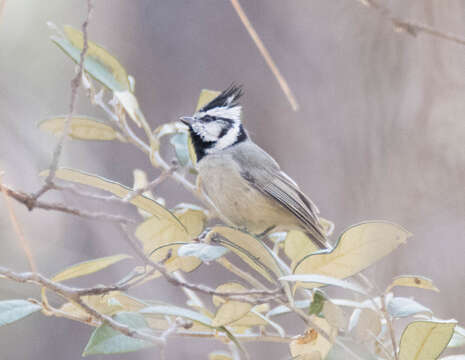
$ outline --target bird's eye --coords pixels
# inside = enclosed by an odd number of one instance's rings
[[[213,117],[209,115],[205,115],[202,119],[202,121],[206,122],[210,122],[215,120],[214,117]]]

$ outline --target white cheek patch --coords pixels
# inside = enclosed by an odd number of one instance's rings
[[[217,141],[220,135],[222,129],[221,125],[215,122],[205,124],[199,123],[201,122],[197,122],[192,125],[193,130],[205,141],[209,142],[213,142]]]
[[[207,150],[208,153],[212,153],[216,151],[224,149],[230,146],[235,143],[238,137],[240,132],[240,128],[239,124],[235,124],[232,128],[230,128],[226,134],[220,138],[212,148]]]

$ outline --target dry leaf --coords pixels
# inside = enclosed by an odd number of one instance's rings
[[[330,350],[338,331],[330,325],[325,319],[317,317],[312,317],[313,322],[323,330],[330,336],[331,342],[326,339],[314,329],[308,329],[303,336],[301,336],[294,340],[290,344],[290,349],[292,356],[296,357],[300,355],[312,356],[316,356],[315,352],[320,353],[322,359],[324,359]]]
[[[95,140],[110,141],[116,139],[125,142],[126,140],[116,131],[110,126],[100,120],[84,116],[73,116],[70,121],[68,134],[71,138],[81,140]],[[39,130],[47,131],[58,137],[61,135],[65,127],[67,116],[60,116],[47,119],[44,120],[39,123]]]
[[[386,222],[366,222],[351,227],[342,234],[336,247],[332,252],[325,254],[318,254],[306,256],[298,262],[294,269],[294,274],[316,274],[325,275],[336,278],[344,278],[357,273],[366,268],[390,253],[401,244],[405,243],[406,239],[412,235],[407,231],[398,225]]]
[[[428,278],[422,276],[414,275],[402,275],[394,278],[393,281],[386,290],[388,293],[393,287],[398,286],[411,287],[415,287],[434,291],[439,293],[439,289],[434,285],[432,280]]]
[[[452,322],[445,322],[417,321],[409,324],[403,332],[400,343],[399,360],[433,360],[437,358],[447,346],[453,334],[456,323]]]

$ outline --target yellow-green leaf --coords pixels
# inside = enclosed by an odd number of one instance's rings
[[[218,96],[221,92],[219,91],[204,89],[202,89],[199,97],[195,111],[197,111],[205,105],[211,101]]]
[[[110,126],[100,120],[84,116],[72,116],[69,127],[69,136],[74,139],[83,140],[95,140],[110,141],[116,139],[125,142],[126,140],[116,131]],[[56,136],[61,136],[64,129],[67,116],[60,116],[43,120],[39,124],[39,129],[49,132]]]
[[[117,91],[130,90],[130,85],[127,72],[117,59],[101,46],[91,41],[88,41],[88,48],[84,64],[84,69],[95,79],[113,91]],[[79,31],[70,26],[64,26],[65,38],[52,35],[51,39],[68,55],[78,64],[80,56],[84,44],[82,32]]]
[[[216,226],[211,229],[211,233],[216,233],[220,235],[217,239],[217,242],[231,250],[252,268],[269,281],[273,283],[273,276],[279,276],[283,274],[270,249],[259,240],[250,234],[240,230],[224,226]]]
[[[368,267],[390,253],[400,245],[406,242],[406,240],[411,234],[400,226],[392,223],[375,221],[355,225],[346,230],[340,237],[337,246],[329,253],[311,254],[306,256],[297,263],[294,269],[294,274],[317,274],[329,276],[335,278],[344,278],[355,274]]]
[[[58,282],[66,280],[91,274],[101,270],[120,261],[132,257],[123,253],[118,255],[110,256],[91,260],[79,263],[72,266],[60,272],[51,279]]]
[[[243,292],[247,291],[247,287],[246,289],[242,284],[235,282],[228,282],[218,286],[215,290],[216,292],[231,293],[236,293]],[[214,295],[212,299],[213,304],[217,307],[218,307],[225,303],[226,301],[223,297],[216,295]]]
[[[432,280],[428,278],[422,276],[414,275],[401,275],[394,278],[393,281],[389,286],[385,292],[389,292],[392,288],[396,286],[411,287],[415,287],[434,291],[439,293],[439,289],[434,285]]]
[[[60,179],[86,185],[110,192],[119,197],[124,198],[133,191],[133,190],[111,180],[95,175],[78,170],[63,168],[59,168],[56,172],[56,177]],[[139,195],[130,200],[130,203],[143,210],[151,214],[157,218],[162,219],[183,231],[185,231],[183,226],[177,218],[168,210],[156,202],[142,195]],[[46,170],[39,175],[43,176],[47,176],[50,171]]]
[[[252,304],[239,301],[235,300],[229,300],[220,296],[215,295],[213,298],[213,302],[215,306],[219,307],[211,324],[216,327],[225,325],[230,324],[244,317],[249,313],[253,306]],[[232,282],[228,282],[217,287],[215,291],[220,292],[231,293],[248,291],[245,287],[238,283]]]
[[[399,360],[435,360],[447,346],[454,332],[454,329],[456,324],[452,322],[443,322],[417,321],[409,324],[403,332],[400,343]]]
[[[219,351],[214,351],[216,352],[211,352],[208,356],[208,360],[233,360],[232,356],[229,354],[225,352]]]
[[[297,263],[301,259],[308,254],[314,253],[320,249],[302,232],[297,230],[289,231],[285,239],[284,247],[284,251],[287,256],[292,260],[293,264]]]

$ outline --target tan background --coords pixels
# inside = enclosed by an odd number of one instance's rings
[[[246,125],[256,142],[269,151],[317,203],[324,216],[335,221],[337,233],[349,225],[367,219],[386,219],[402,224],[415,235],[409,242],[366,273],[383,288],[394,275],[415,273],[433,278],[441,293],[401,290],[402,295],[412,295],[436,311],[438,317],[455,318],[465,324],[465,195],[465,119],[465,47],[422,35],[416,38],[394,32],[390,24],[355,0],[266,0],[242,0],[243,6],[293,89],[301,105],[299,113],[292,111],[276,82],[227,1],[205,1],[99,0],[89,29],[90,37],[112,51],[136,79],[136,92],[143,109],[153,127],[191,112],[201,88],[222,89],[234,81],[244,84],[246,93],[243,101]],[[7,0],[0,24],[0,168],[6,172],[4,181],[20,189],[34,192],[39,186],[38,171],[48,166],[55,140],[37,130],[35,123],[46,116],[67,113],[69,98],[69,80],[73,74],[73,65],[48,39],[47,21],[79,27],[85,15],[84,1],[38,0]],[[30,214],[18,204],[15,208],[42,273],[51,274],[72,263],[127,250],[115,226],[37,210]],[[64,320],[45,318],[37,314],[25,320],[0,329],[0,359],[78,359],[90,333],[90,328]],[[155,177],[146,158],[134,148],[123,144],[68,142],[61,164],[94,172],[130,185],[133,167],[143,168]],[[465,34],[465,1],[408,1],[392,0],[387,3],[396,13],[460,35]],[[0,264],[25,271],[27,264],[14,234],[2,201],[0,208]],[[169,359],[206,359],[206,349],[221,349],[221,344],[192,340],[171,340],[168,350]],[[184,303],[180,292],[160,281],[138,295]],[[284,359],[288,353],[285,345],[250,345],[256,358]],[[0,300],[36,295],[32,288],[1,281]],[[170,183],[159,187],[159,193],[167,198],[170,205],[190,198],[178,185]],[[204,268],[192,279],[208,279],[215,285],[229,276],[211,265]],[[152,349],[137,353],[111,357],[115,359],[140,359],[159,358]],[[82,95],[77,105],[79,113],[102,116]],[[128,263],[98,279],[104,281],[117,278],[134,264]],[[97,206],[66,195],[66,200],[75,205]],[[135,217],[131,210],[119,209]]]

